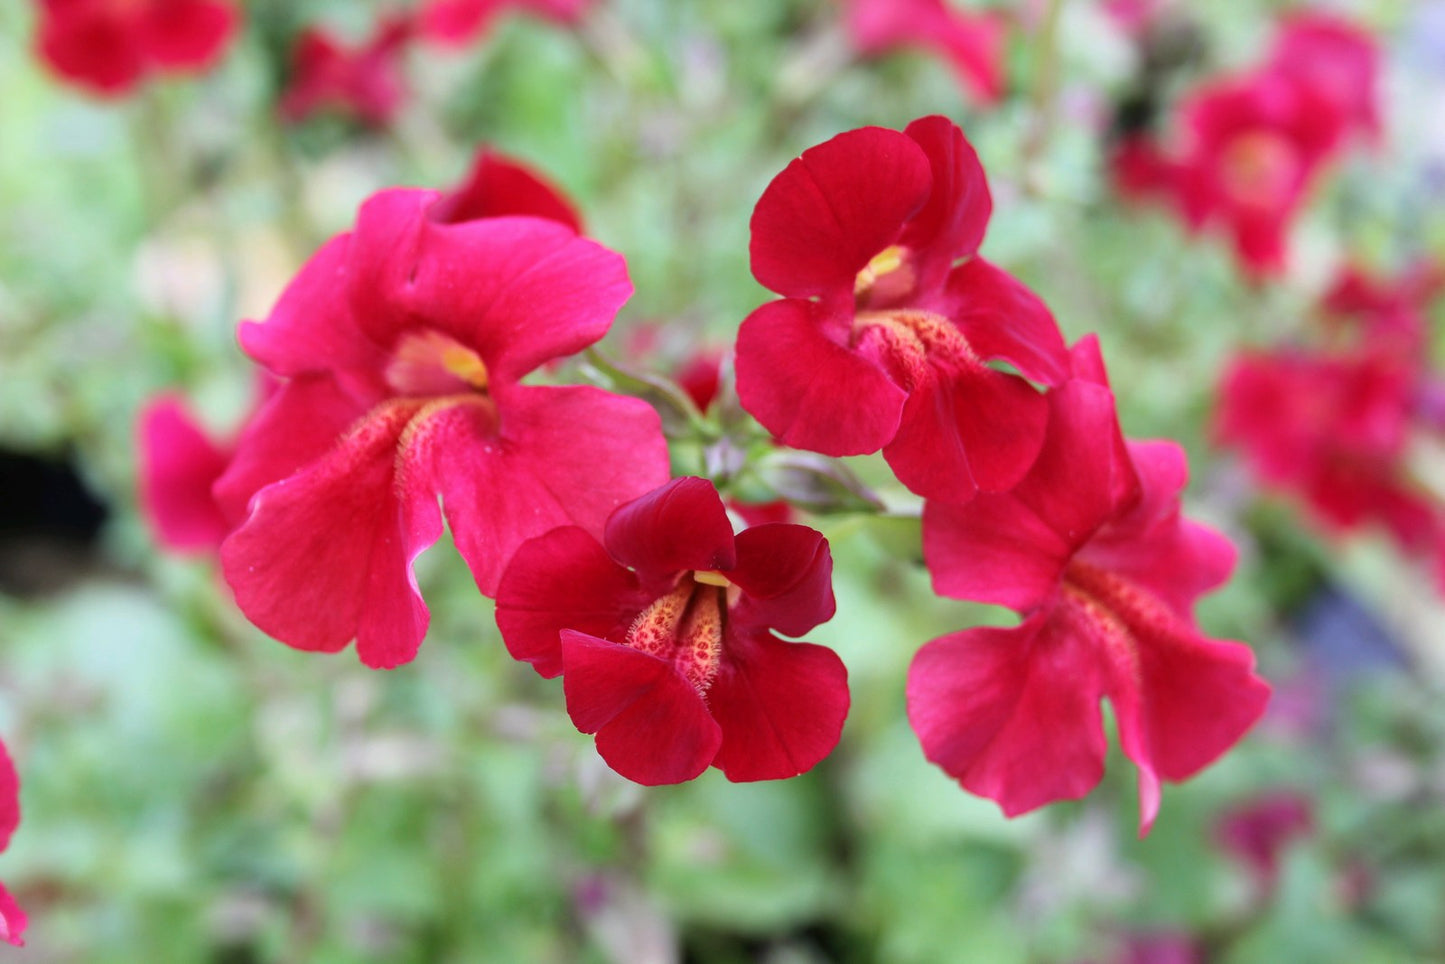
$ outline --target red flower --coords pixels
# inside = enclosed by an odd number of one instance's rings
[[[620,774],[646,785],[685,782],[714,764],[734,782],[791,777],[810,769],[836,745],[849,704],[845,668],[834,652],[818,645],[780,641],[772,631],[798,637],[832,616],[831,559],[826,540],[814,530],[798,525],[768,524],[733,533],[721,500],[709,481],[681,477],[617,510],[607,522],[602,544],[578,527],[559,528],[527,543],[514,555],[497,596],[497,621],[510,652],[549,678],[562,673],[568,711],[580,731],[597,734],[598,753]]]
[[[1179,167],[1177,200],[1191,228],[1217,227],[1229,233],[1245,270],[1256,276],[1278,273],[1286,267],[1286,233],[1317,175],[1340,141],[1345,119],[1332,99],[1280,72],[1263,72],[1247,78],[1220,81],[1197,90],[1181,107],[1190,139]]]
[[[138,421],[140,465],[139,501],[143,514],[164,546],[178,552],[215,551],[240,518],[227,513],[212,494],[212,486],[224,472],[231,458],[230,446],[223,447],[209,438],[188,413],[180,397],[168,394],[148,402]]]
[[[322,27],[309,27],[299,35],[291,51],[290,77],[278,105],[284,120],[295,122],[326,110],[345,112],[370,125],[383,126],[389,123],[403,102],[406,90],[400,62],[413,28],[408,17],[393,16],[379,20],[370,38],[356,48],[348,48]]]
[[[1318,95],[1331,103],[1333,110],[1347,125],[1358,126],[1373,135],[1379,132],[1377,93],[1380,70],[1379,52],[1371,35],[1348,21],[1317,11],[1297,11],[1284,20],[1275,39],[1268,68],[1290,76],[1298,83],[1311,87]]]
[[[916,656],[908,678],[909,715],[927,756],[972,792],[993,798],[1009,816],[1089,792],[1102,775],[1105,747],[1098,702],[1106,696],[1113,705],[1124,753],[1140,767],[1141,829],[1146,832],[1158,811],[1160,778],[1177,781],[1191,776],[1235,743],[1263,712],[1270,688],[1253,673],[1253,655],[1243,644],[1207,639],[1195,626],[1191,608],[1197,596],[1225,580],[1233,563],[1233,548],[1222,536],[1180,517],[1178,493],[1188,477],[1183,451],[1170,442],[1123,442],[1095,340],[1087,339],[1073,351],[1077,378],[1049,394],[1051,422],[1038,462],[1011,493],[981,495],[968,504],[926,503],[923,518],[924,553],[936,590],[943,595],[1009,606],[1026,617],[1015,629],[981,628],[954,633],[927,644]]]
[[[20,821],[19,792],[19,779],[4,743],[0,741],[0,853],[5,850]],[[0,883],[0,939],[16,946],[24,946],[23,935],[28,923],[27,916]]]
[[[1419,366],[1427,356],[1428,306],[1445,286],[1445,273],[1438,264],[1423,262],[1411,267],[1395,279],[1385,279],[1371,274],[1356,266],[1346,267],[1324,298],[1323,308],[1329,321],[1347,323],[1357,337],[1353,340],[1358,348],[1374,353],[1384,351],[1393,352]]]
[[[459,46],[472,41],[489,29],[492,19],[510,7],[569,26],[577,22],[594,0],[426,0],[420,14],[420,27],[423,34],[429,39],[445,45]]]
[[[756,309],[740,326],[736,362],[738,391],[744,407],[785,444],[839,457],[882,450],[901,482],[926,497],[968,498],[975,490],[1005,490],[1022,476],[1038,451],[1048,411],[1043,398],[1024,379],[992,369],[984,360],[1004,358],[1030,379],[1056,385],[1067,372],[1066,351],[1052,317],[1043,303],[1013,278],[976,255],[992,206],[978,156],[955,125],[936,115],[915,121],[903,132],[870,127],[845,133],[805,152],[773,180],[752,214],[751,269],[761,283],[785,297]]]
[[[1265,794],[1230,810],[1221,816],[1215,828],[1215,836],[1222,848],[1241,861],[1252,873],[1260,890],[1267,894],[1272,893],[1278,880],[1280,855],[1292,841],[1309,836],[1314,830],[1313,806],[1309,798],[1297,792],[1285,790]]]
[[[218,498],[250,497],[250,515],[220,549],[224,571],[244,612],[263,630],[297,648],[334,651],[356,638],[361,659],[372,667],[394,666],[413,658],[429,620],[408,565],[441,533],[440,495],[458,547],[484,594],[492,595],[510,554],[523,542],[556,526],[576,525],[596,534],[612,509],[668,478],[668,458],[657,415],[647,404],[587,387],[527,386],[520,379],[551,359],[571,354],[601,338],[631,291],[622,258],[555,222],[532,217],[501,217],[442,224],[432,216],[440,197],[434,192],[392,189],[363,204],[356,229],[325,244],[293,280],[265,323],[244,324],[239,334],[245,351],[285,382],[247,428],[229,467],[214,488]]]
[[[40,56],[56,73],[101,96],[117,96],[124,93],[150,72],[196,73],[213,65],[234,32],[238,18],[234,5],[226,0],[39,0],[40,20],[36,44]]]
[[[1416,396],[1417,374],[1414,361],[1384,353],[1335,356],[1281,351],[1242,353],[1229,365],[1222,379],[1215,431],[1219,443],[1240,448],[1252,470],[1266,485],[1297,495],[1327,529],[1341,534],[1375,521],[1384,524],[1407,549],[1420,550],[1433,545],[1439,526],[1435,502],[1409,482],[1403,464]]]
[[[985,103],[996,101],[1002,93],[1004,84],[1003,57],[1004,22],[995,13],[973,14],[950,6],[943,0],[844,0],[846,7],[846,27],[854,45],[865,55],[876,56],[901,48],[916,47],[934,52],[948,61],[964,86]]]

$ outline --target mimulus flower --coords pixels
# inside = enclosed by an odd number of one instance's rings
[[[568,712],[580,731],[597,734],[597,751],[619,774],[648,785],[689,781],[713,764],[735,781],[787,778],[806,771],[829,753],[838,740],[849,702],[845,668],[834,652],[819,645],[779,640],[773,632],[798,637],[832,617],[831,558],[825,538],[809,527],[769,523],[734,534],[718,492],[706,480],[681,477],[617,510],[608,520],[602,542],[575,526],[557,529],[525,544],[514,556],[497,595],[497,622],[510,652],[548,678],[562,674]]]
[[[419,16],[421,32],[429,39],[444,44],[459,46],[477,38],[488,30],[494,18],[509,9],[519,10],[565,25],[575,24],[594,0],[425,0]]]
[[[1043,398],[1025,379],[988,366],[990,359],[1004,359],[1033,381],[1053,385],[1067,377],[1067,352],[1048,308],[1015,279],[977,256],[992,206],[979,159],[955,124],[938,115],[914,121],[902,132],[873,127],[847,132],[803,153],[770,183],[751,217],[751,262],[756,279],[784,297],[759,308],[742,323],[736,349],[737,388],[744,407],[785,444],[839,457],[882,451],[901,482],[924,497],[966,499],[977,490],[1005,490],[1023,475],[1039,449],[1048,412]]]
[[[60,75],[101,96],[116,96],[124,93],[151,72],[197,73],[213,64],[234,32],[238,17],[235,5],[227,0],[39,0],[40,18],[36,43],[41,58]]]
[[[1004,22],[996,13],[971,13],[951,6],[944,0],[845,0],[847,32],[860,52],[870,57],[909,47],[935,52],[947,60],[964,86],[984,103],[992,103],[1002,94],[1004,82],[1003,61]]]
[[[288,121],[299,121],[321,111],[336,111],[348,114],[365,124],[384,127],[404,102],[406,88],[401,69],[401,60],[413,28],[408,17],[394,16],[381,19],[368,39],[357,47],[347,47],[322,27],[308,27],[297,38],[291,52],[290,75],[279,104],[280,114]]]
[[[1089,338],[1074,350],[1077,377],[1049,394],[1051,421],[1040,457],[1023,481],[1007,494],[982,494],[968,504],[925,503],[923,555],[941,595],[1009,606],[1025,617],[1016,628],[978,628],[947,635],[924,646],[911,665],[908,687],[909,717],[928,757],[971,791],[995,800],[1009,816],[1088,793],[1102,776],[1105,749],[1099,699],[1107,696],[1113,707],[1124,752],[1138,767],[1142,830],[1147,831],[1159,809],[1160,779],[1182,781],[1215,759],[1245,733],[1264,711],[1270,688],[1253,673],[1253,654],[1241,643],[1211,640],[1198,631],[1191,613],[1196,598],[1228,577],[1235,553],[1225,538],[1180,516],[1178,494],[1188,476],[1183,452],[1173,443],[1123,441],[1095,342]]]
[[[434,192],[391,189],[364,203],[355,230],[331,240],[301,269],[265,322],[241,326],[242,347],[284,383],[243,433],[236,454],[214,489],[218,498],[249,497],[249,515],[221,546],[222,567],[242,609],[260,628],[296,648],[332,651],[355,639],[363,663],[391,667],[413,658],[429,621],[409,564],[441,534],[440,496],[457,545],[483,593],[491,596],[512,553],[522,542],[558,526],[575,525],[598,535],[610,511],[668,478],[668,459],[658,417],[646,403],[587,387],[523,386],[520,379],[548,361],[575,353],[603,336],[631,290],[622,258],[556,222],[532,217],[500,217],[445,223],[433,216],[441,196]]]
[[[1435,500],[1409,480],[1404,464],[1419,379],[1414,360],[1386,353],[1329,355],[1286,350],[1241,353],[1229,364],[1221,381],[1215,431],[1219,443],[1239,449],[1256,476],[1268,487],[1294,494],[1328,530],[1342,534],[1375,521],[1385,526],[1408,551],[1431,547],[1440,528]]]
[[[455,223],[487,217],[522,215],[546,218],[567,226],[577,233],[582,233],[582,221],[572,202],[557,188],[535,171],[515,160],[490,149],[480,149],[462,183],[445,194],[430,210],[431,219],[445,223]]]
[[[18,776],[4,743],[0,741],[0,852],[4,851],[19,823],[20,817]],[[16,946],[24,946],[23,936],[28,922],[26,914],[0,883],[0,939]]]

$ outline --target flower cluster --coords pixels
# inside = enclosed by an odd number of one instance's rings
[[[704,478],[671,479],[658,414],[645,402],[586,387],[520,384],[521,377],[599,340],[630,291],[621,257],[580,236],[574,209],[534,173],[488,152],[456,192],[384,191],[364,203],[355,230],[330,241],[300,270],[266,321],[241,326],[241,346],[264,368],[260,406],[230,444],[210,443],[172,398],[156,403],[141,424],[147,459],[141,494],[164,538],[182,548],[216,547],[238,605],[262,630],[299,649],[336,651],[354,640],[366,665],[391,668],[415,656],[429,619],[409,564],[440,535],[444,516],[513,656],[562,681],[568,713],[615,771],[647,785],[690,780],[712,765],[736,781],[791,777],[815,766],[837,743],[850,701],[845,667],[829,648],[794,641],[834,615],[830,549],[820,532],[791,522],[763,521],[735,532],[724,497]],[[864,127],[806,151],[768,184],[752,214],[752,273],[781,297],[758,308],[739,327],[735,361],[738,400],[780,443],[836,457],[880,452],[900,482],[921,497],[924,558],[939,594],[1011,606],[1024,620],[1014,629],[964,629],[923,646],[909,673],[909,713],[929,759],[1012,814],[1088,792],[1103,772],[1102,698],[1114,704],[1125,753],[1138,764],[1144,827],[1158,811],[1160,781],[1185,779],[1232,745],[1261,713],[1268,693],[1244,645],[1205,638],[1191,617],[1194,599],[1226,578],[1234,556],[1225,539],[1179,515],[1185,458],[1172,443],[1124,441],[1094,338],[1068,349],[1048,308],[1022,282],[978,255],[993,205],[979,157],[955,123],[933,115],[898,131]],[[698,411],[725,390],[714,357],[688,377]]]
[[[1377,135],[1376,89],[1379,70],[1377,50],[1367,34],[1348,22],[1320,13],[1300,13],[1285,19],[1262,66],[1244,74],[1211,79],[1187,94],[1179,107],[1179,127],[1172,140],[1162,143],[1149,134],[1132,137],[1120,144],[1114,158],[1115,181],[1125,197],[1156,197],[1175,207],[1192,230],[1212,230],[1228,236],[1243,269],[1254,278],[1278,274],[1286,268],[1289,226],[1322,173],[1354,131]]]
[[[234,33],[239,17],[236,5],[228,0],[38,0],[40,15],[35,46],[42,60],[59,76],[101,96],[118,96],[127,92],[149,74],[157,72],[193,73],[207,69],[217,60]]]
[[[990,192],[975,153],[955,124],[930,116],[899,132],[873,128],[849,132],[804,153],[767,186],[752,216],[753,274],[783,298],[760,307],[741,326],[737,349],[738,390],[744,406],[784,443],[836,456],[881,451],[901,482],[923,498],[924,558],[939,594],[1009,606],[1024,618],[1016,629],[969,629],[931,642],[917,654],[909,675],[909,714],[927,755],[971,791],[996,799],[1009,815],[1087,793],[1102,775],[1104,742],[1098,703],[1103,696],[1113,703],[1125,752],[1139,767],[1142,822],[1146,830],[1158,809],[1160,779],[1184,780],[1231,746],[1261,716],[1268,694],[1246,646],[1204,638],[1192,620],[1193,601],[1228,576],[1234,551],[1223,537],[1180,516],[1178,494],[1187,477],[1182,450],[1170,443],[1124,442],[1096,342],[1087,338],[1069,353],[1048,309],[1023,284],[977,256],[991,210]],[[1004,360],[1020,374],[1002,372],[991,360]]]
[[[1267,487],[1296,496],[1325,531],[1340,536],[1370,525],[1382,525],[1407,554],[1437,555],[1445,538],[1445,505],[1414,477],[1409,456],[1413,439],[1440,431],[1442,410],[1439,380],[1426,361],[1427,306],[1445,280],[1445,273],[1423,264],[1388,282],[1354,268],[1346,269],[1324,299],[1315,336],[1321,347],[1294,346],[1241,352],[1228,364],[1221,382],[1215,428],[1218,442],[1240,450],[1254,475]]]
[[[355,44],[346,42],[323,24],[306,25],[291,42],[286,83],[277,105],[281,118],[292,123],[322,112],[340,113],[366,125],[380,127],[390,123],[406,100],[405,52],[418,35],[443,46],[461,46],[481,35],[494,19],[510,8],[568,26],[578,24],[593,0],[428,0],[423,5],[379,14],[369,36]],[[39,56],[57,75],[103,97],[123,96],[148,75],[156,72],[197,73],[213,67],[236,32],[241,17],[235,0],[36,0],[40,13],[35,46]]]

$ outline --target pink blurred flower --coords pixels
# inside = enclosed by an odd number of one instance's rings
[[[845,24],[854,45],[864,55],[877,56],[900,49],[917,48],[943,57],[951,66],[963,85],[981,102],[992,103],[1001,96],[1004,84],[1003,60],[1004,20],[995,12],[973,13],[951,6],[944,0],[843,0],[845,7]]]
[[[1220,846],[1241,862],[1252,874],[1261,892],[1267,895],[1274,891],[1278,878],[1280,857],[1291,842],[1310,835],[1314,830],[1314,813],[1311,799],[1297,791],[1281,790],[1261,795],[1223,813],[1215,826],[1215,837]]]
[[[575,25],[595,0],[424,0],[419,16],[421,33],[428,39],[444,45],[461,46],[476,39],[487,31],[495,18],[509,9],[524,12],[564,25]]]
[[[349,115],[368,125],[383,126],[389,124],[407,96],[401,61],[414,27],[408,16],[387,16],[378,21],[371,36],[358,46],[348,47],[323,27],[315,26],[305,29],[297,38],[291,52],[290,75],[279,103],[279,110],[284,120],[296,122],[322,111],[334,111]]]

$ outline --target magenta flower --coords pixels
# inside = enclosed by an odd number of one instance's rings
[[[496,17],[511,7],[563,25],[574,25],[595,0],[424,0],[419,14],[421,32],[429,39],[444,45],[461,46],[476,39],[487,31]]]
[[[1095,341],[1090,337],[1074,349],[1075,379],[1050,394],[1050,425],[1038,462],[1008,494],[983,494],[968,504],[925,503],[923,554],[941,595],[1009,606],[1025,616],[1018,627],[969,629],[931,641],[915,656],[908,682],[909,715],[927,756],[972,792],[994,799],[1010,817],[1056,800],[1084,796],[1102,776],[1105,747],[1099,704],[1103,696],[1113,704],[1124,752],[1140,769],[1141,829],[1146,832],[1158,812],[1161,779],[1182,781],[1215,759],[1245,733],[1265,709],[1270,687],[1253,673],[1253,655],[1243,644],[1204,638],[1191,617],[1195,598],[1225,580],[1233,564],[1233,548],[1223,537],[1180,516],[1178,493],[1188,478],[1183,451],[1172,443],[1123,441]]]
[[[1213,835],[1220,846],[1243,864],[1250,872],[1259,890],[1267,896],[1272,895],[1277,885],[1282,854],[1294,841],[1311,836],[1315,831],[1314,808],[1311,799],[1300,792],[1289,790],[1276,790],[1259,796],[1229,809],[1216,822]]]
[[[836,745],[849,703],[845,668],[835,653],[819,645],[782,641],[773,632],[798,637],[834,615],[828,542],[814,530],[800,525],[766,524],[734,534],[718,492],[706,480],[681,477],[617,510],[607,522],[602,543],[578,527],[559,528],[525,544],[515,555],[497,594],[497,622],[510,652],[548,678],[563,674],[567,710],[580,731],[597,734],[597,750],[613,769],[636,782],[652,785],[688,781],[713,764],[735,781],[787,778],[809,770]]]
[[[151,72],[194,73],[208,68],[217,60],[236,28],[238,16],[235,4],[222,0],[38,0],[40,15],[36,45],[39,55],[57,74],[101,96],[121,96]]]
[[[522,542],[558,526],[575,525],[598,535],[611,510],[668,478],[668,459],[658,417],[646,403],[586,387],[523,386],[521,378],[547,362],[576,352],[602,337],[631,290],[622,258],[556,222],[530,217],[501,217],[442,224],[433,217],[440,195],[415,189],[379,192],[363,205],[355,231],[332,239],[301,269],[265,322],[241,325],[240,338],[247,353],[285,382],[243,432],[234,458],[213,489],[220,500],[249,497],[249,515],[221,547],[222,568],[242,610],[263,630],[298,649],[335,651],[355,637],[362,662],[374,667],[393,667],[414,657],[429,621],[409,564],[441,534],[440,496],[457,545],[483,593],[491,596],[512,553]]]
[[[5,850],[20,821],[19,792],[19,779],[4,743],[0,741],[0,853]],[[24,946],[23,935],[28,923],[27,916],[1,883],[0,885],[0,939],[16,946]]]
[[[461,183],[443,196],[430,210],[432,220],[447,223],[456,223],[483,218],[522,215],[545,218],[563,224],[578,233],[582,233],[582,221],[574,205],[560,190],[541,175],[524,164],[498,152],[483,147],[478,151],[468,172]]]
[[[1214,433],[1219,443],[1240,450],[1253,473],[1266,487],[1290,493],[1302,501],[1326,530],[1340,535],[1376,522],[1385,526],[1408,552],[1428,550],[1438,541],[1442,522],[1436,500],[1410,479],[1405,462],[1419,380],[1415,360],[1386,352],[1331,355],[1285,350],[1241,353],[1230,362],[1221,381]]]
[[[1031,380],[1053,385],[1067,377],[1067,352],[1048,308],[1016,280],[976,255],[992,208],[989,191],[977,156],[955,124],[938,115],[914,121],[902,132],[870,127],[845,133],[803,153],[770,183],[751,217],[753,275],[783,298],[756,309],[740,326],[736,362],[738,391],[744,407],[785,444],[834,456],[865,454],[881,449],[901,482],[924,497],[966,499],[977,490],[1002,491],[1021,478],[1040,448],[1048,405],[1028,381],[986,365],[988,359],[1005,359]]]
[[[410,18],[392,15],[379,20],[369,38],[355,47],[346,46],[327,30],[317,26],[309,27],[298,36],[291,50],[289,79],[279,102],[280,115],[287,121],[296,122],[323,111],[334,111],[354,117],[362,123],[379,127],[389,123],[403,104],[406,94],[406,85],[402,75],[402,58],[413,28]]]
[[[916,48],[937,54],[948,62],[964,87],[982,102],[991,104],[1001,96],[1004,84],[1003,59],[1004,21],[995,13],[971,13],[950,5],[944,0],[844,0],[846,11],[845,23],[851,40],[860,52],[868,56],[877,56],[900,49]]]

